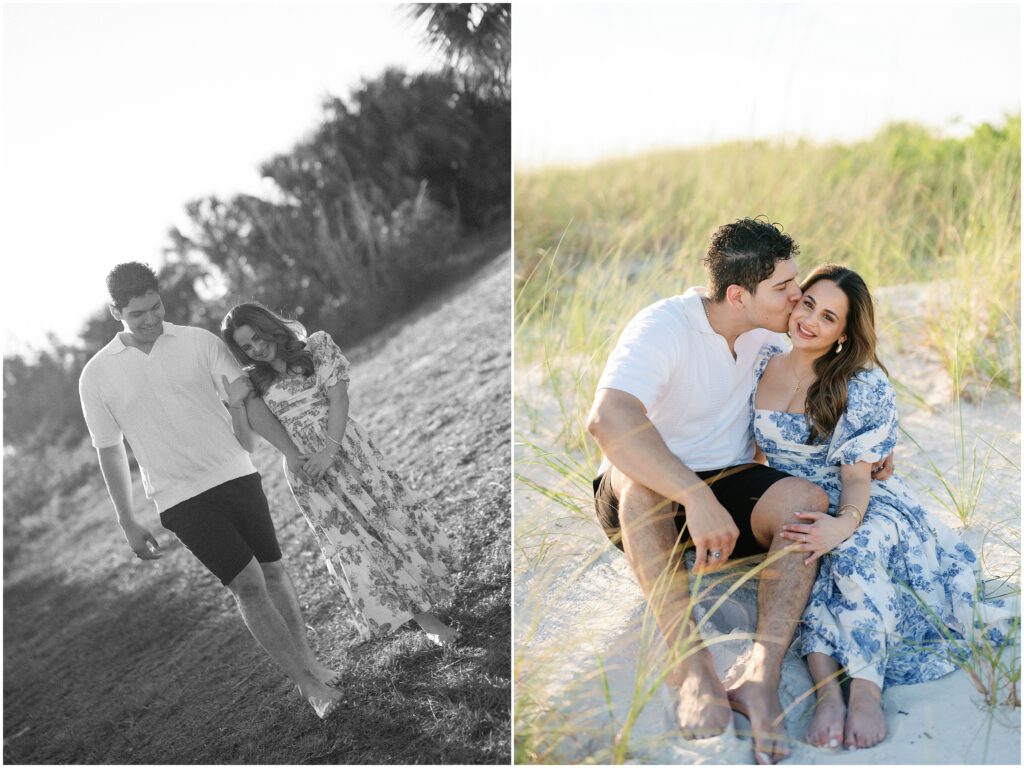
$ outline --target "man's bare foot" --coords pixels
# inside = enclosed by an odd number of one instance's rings
[[[342,693],[317,680],[313,684],[306,686],[296,686],[299,693],[313,708],[319,718],[326,719],[332,715],[342,701]]]
[[[683,737],[687,739],[702,739],[719,735],[727,729],[732,719],[732,711],[723,686],[714,676],[706,671],[687,675],[678,690],[679,698],[677,709],[677,718]]]
[[[843,745],[844,727],[846,711],[841,690],[838,685],[832,684],[817,699],[815,712],[806,734],[806,740],[814,746],[835,749]]]
[[[881,690],[877,685],[862,679],[851,680],[849,704],[845,728],[845,743],[846,747],[866,748],[874,746],[884,740],[888,732],[887,723],[881,702]]]
[[[343,681],[343,673],[339,671],[330,668],[318,663],[316,667],[312,672],[313,676],[322,683],[327,686],[337,686]]]
[[[745,716],[750,722],[754,748],[755,762],[760,765],[774,764],[789,756],[788,741],[783,722],[783,715],[778,696],[778,686],[758,680],[743,679],[727,691],[731,707]]]

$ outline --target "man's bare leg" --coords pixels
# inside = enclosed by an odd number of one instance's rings
[[[306,627],[293,582],[280,560],[273,562],[260,564],[265,580],[268,594],[274,605],[282,616],[305,666],[321,683],[330,684],[337,682],[338,673],[321,663],[315,656],[309,644],[306,632]]]
[[[816,702],[814,715],[807,731],[806,738],[809,743],[816,746],[836,749],[843,744],[846,709],[838,677],[840,666],[837,661],[827,654],[815,652],[806,656],[808,667],[815,686]]]
[[[760,573],[758,600],[758,620],[750,664],[727,693],[732,706],[750,720],[756,760],[757,764],[773,764],[787,756],[789,752],[778,693],[783,658],[792,640],[817,574],[817,563],[804,565],[805,554],[797,552],[780,556]],[[766,547],[770,556],[791,545],[778,535],[785,523],[797,521],[791,515],[798,511],[828,511],[828,499],[824,491],[807,481],[796,478],[785,478],[771,486],[754,507],[751,520],[753,533],[760,544]]]
[[[306,666],[283,617],[270,598],[263,572],[255,557],[249,563],[227,586],[235,598],[246,625],[253,636],[297,686],[301,694],[321,717],[326,717],[342,695],[318,680]]]
[[[619,518],[625,553],[658,624],[671,656],[681,653],[686,654],[669,671],[669,684],[679,689],[678,722],[685,738],[702,738],[717,735],[725,731],[732,719],[732,712],[723,686],[715,672],[707,648],[691,646],[701,640],[692,618],[686,618],[690,600],[688,581],[679,544],[672,503],[612,468],[610,480],[618,502]]]

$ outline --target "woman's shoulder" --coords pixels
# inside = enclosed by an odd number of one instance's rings
[[[891,388],[892,386],[885,372],[881,368],[873,367],[859,371],[852,375],[849,381],[849,388],[854,389],[858,389]]]
[[[877,407],[881,404],[895,399],[895,391],[885,372],[879,368],[869,368],[856,373],[848,380],[848,408],[852,407],[865,408]]]
[[[755,378],[759,379],[765,371],[772,358],[785,353],[787,350],[777,341],[772,340],[762,343],[755,358],[754,367]]]
[[[327,331],[319,330],[307,335],[306,342],[307,349],[319,351],[336,348],[336,344],[331,336]]]

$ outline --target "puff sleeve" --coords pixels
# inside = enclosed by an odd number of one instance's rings
[[[307,345],[313,358],[317,382],[323,389],[327,389],[340,382],[349,382],[350,364],[328,333],[324,331],[318,331],[308,336]]]
[[[897,441],[898,423],[894,389],[881,370],[875,369],[858,374],[849,381],[847,407],[836,426],[829,444],[827,458],[830,464],[852,464],[863,461],[873,463],[881,460],[892,451]]]

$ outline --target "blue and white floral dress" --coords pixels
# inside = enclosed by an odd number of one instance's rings
[[[1002,643],[1013,612],[1001,601],[980,602],[980,571],[975,554],[951,529],[925,511],[902,480],[895,476],[885,481],[871,482],[871,497],[863,520],[851,537],[820,559],[820,570],[804,613],[799,639],[801,654],[824,653],[839,661],[850,677],[866,679],[881,687],[934,680],[953,671],[964,658],[964,637],[982,630],[994,644]],[[808,446],[809,429],[804,414],[754,409],[753,420],[756,440],[772,467],[813,482],[828,492],[831,514],[837,514],[841,487],[840,466],[864,461],[873,463],[888,455],[896,444],[898,428],[894,389],[880,369],[857,374],[848,383],[848,406],[828,441]],[[771,357],[784,351],[778,346],[765,345],[755,366],[755,389]]]

